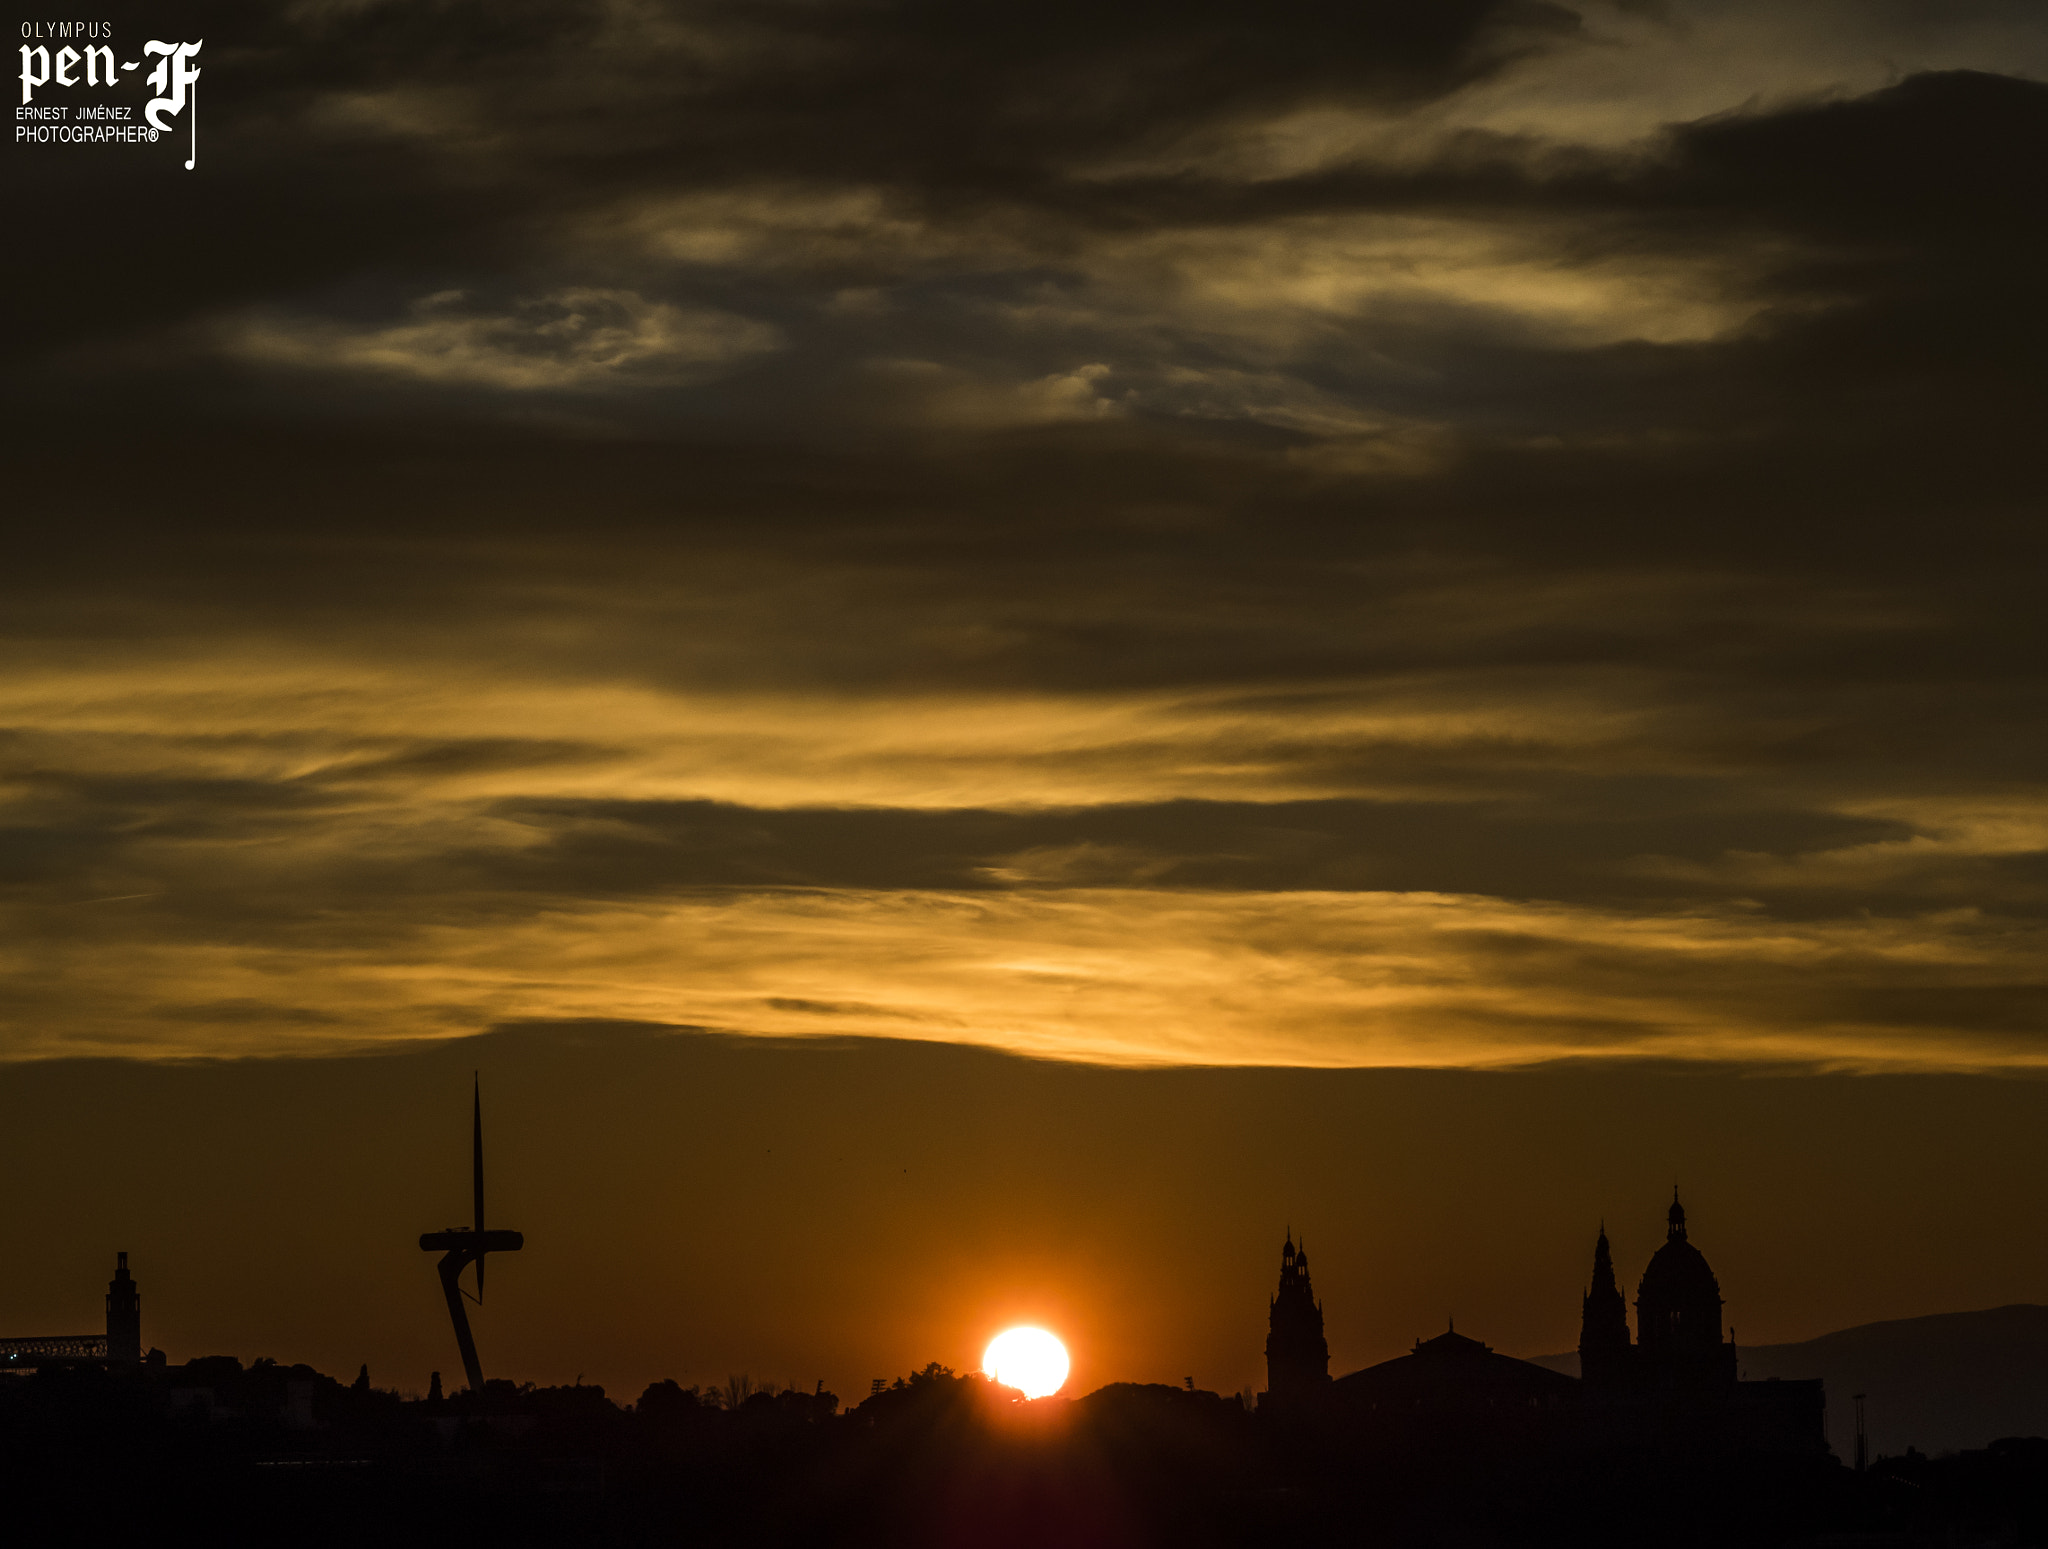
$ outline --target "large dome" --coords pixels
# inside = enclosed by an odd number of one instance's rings
[[[1653,1254],[1640,1282],[1637,1300],[1637,1345],[1646,1375],[1655,1380],[1734,1379],[1734,1347],[1724,1340],[1721,1319],[1723,1303],[1717,1279],[1702,1253],[1688,1241],[1684,1210],[1674,1194],[1666,1243]]]
[[[1654,1253],[1639,1283],[1638,1307],[1647,1303],[1661,1306],[1710,1304],[1717,1309],[1723,1304],[1717,1278],[1702,1253],[1687,1240],[1681,1237],[1670,1239]]]

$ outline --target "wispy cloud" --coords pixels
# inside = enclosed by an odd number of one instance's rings
[[[517,301],[503,311],[486,310],[461,291],[425,295],[410,306],[405,322],[356,327],[331,319],[269,315],[246,316],[220,329],[221,344],[230,355],[251,363],[314,371],[368,372],[429,383],[481,387],[508,392],[591,391],[699,380],[737,362],[781,348],[782,340],[774,327],[731,314],[649,300],[629,290],[572,288]]]

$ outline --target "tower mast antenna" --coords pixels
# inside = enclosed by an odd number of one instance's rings
[[[480,1097],[480,1073],[473,1071],[473,1230],[480,1235],[485,1231],[483,1140],[482,1133]],[[480,1253],[476,1260],[477,1303],[481,1306],[484,1292],[485,1257]]]
[[[523,1234],[514,1230],[486,1230],[484,1215],[484,1183],[480,1093],[480,1077],[473,1088],[473,1224],[468,1230],[454,1229],[420,1235],[419,1246],[423,1251],[443,1253],[437,1267],[466,1376],[472,1391],[480,1391],[484,1380],[460,1285],[461,1272],[471,1264],[476,1264],[479,1304],[482,1296],[485,1258],[490,1251],[520,1251],[523,1247]]]

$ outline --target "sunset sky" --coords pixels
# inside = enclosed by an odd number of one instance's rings
[[[1281,1230],[1306,1231],[1340,1370],[1394,1353],[1444,1317],[1518,1355],[1569,1347],[1593,1229],[1606,1217],[1631,1290],[1676,1176],[1744,1337],[1796,1339],[1863,1319],[2048,1298],[2037,1186],[2048,1160],[2048,609],[2042,599],[2048,25],[2029,3],[1274,3],[1265,5],[302,1],[109,8],[118,37],[204,38],[195,171],[177,146],[10,146],[4,551],[0,567],[0,1145],[17,1213],[0,1278],[0,1325],[92,1324],[114,1247],[135,1249],[153,1343],[308,1359],[413,1387],[456,1366],[418,1233],[459,1219],[469,1070],[482,1070],[506,1215],[530,1249],[491,1271],[485,1362],[536,1380],[822,1376],[842,1394],[934,1358],[969,1367],[1002,1317],[1066,1320],[1082,1386],[1122,1377],[1254,1387]]]

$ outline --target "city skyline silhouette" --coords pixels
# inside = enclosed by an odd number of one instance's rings
[[[1979,1355],[1974,1347],[1952,1345],[1957,1335],[1946,1331],[1974,1327],[1967,1320],[1975,1316],[1984,1328],[2008,1327],[2005,1337],[2012,1352],[2024,1351],[2043,1336],[2026,1323],[2011,1323],[2012,1316],[2025,1314],[2030,1309],[2022,1306],[1975,1314],[1940,1312],[1904,1323],[1871,1325],[1868,1329],[1820,1329],[1811,1344],[1780,1341],[1737,1347],[1733,1328],[1724,1329],[1717,1358],[1728,1370],[1709,1362],[1716,1374],[1709,1380],[1733,1382],[1739,1369],[1745,1390],[1768,1377],[1775,1388],[1779,1378],[1819,1377],[1837,1369],[1853,1374],[1846,1380],[1860,1387],[1879,1386],[1880,1407],[1879,1445],[1898,1451],[1916,1439],[1930,1443],[1938,1436],[1942,1445],[1977,1444],[1992,1438],[1975,1434],[1986,1427],[2002,1431],[2021,1421],[2029,1411],[2021,1390],[2012,1391],[2011,1374],[1998,1374],[1992,1355]],[[1722,1295],[1713,1275],[1687,1241],[1686,1216],[1678,1197],[1662,1215],[1668,1217],[1665,1247],[1644,1259],[1641,1236],[1624,1225],[1619,1272],[1604,1221],[1596,1234],[1590,1283],[1581,1275],[1577,1291],[1563,1281],[1535,1300],[1550,1304],[1552,1313],[1567,1312],[1577,1332],[1578,1354],[1568,1358],[1523,1346],[1524,1357],[1510,1361],[1507,1356],[1490,1357],[1505,1366],[1520,1368],[1533,1359],[1536,1368],[1565,1373],[1574,1379],[1591,1370],[1595,1378],[1586,1391],[1628,1389],[1645,1380],[1657,1387],[1666,1379],[1634,1377],[1609,1365],[1604,1373],[1594,1360],[1596,1331],[1619,1323],[1623,1354],[1634,1357],[1640,1334],[1630,1325],[1642,1325],[1642,1297],[1657,1280],[1661,1263],[1673,1251],[1692,1255],[1693,1270],[1705,1281],[1713,1299]],[[1282,1365],[1298,1358],[1289,1355],[1283,1327],[1297,1328],[1301,1309],[1285,1305],[1290,1281],[1286,1265],[1298,1262],[1301,1293],[1314,1319],[1307,1336],[1319,1348],[1308,1353],[1311,1371],[1320,1360],[1320,1383],[1367,1377],[1368,1373],[1404,1367],[1410,1341],[1403,1341],[1396,1350],[1369,1354],[1362,1361],[1350,1353],[1358,1349],[1355,1323],[1362,1318],[1369,1322],[1384,1311],[1359,1302],[1355,1294],[1341,1296],[1331,1335],[1343,1352],[1333,1365],[1327,1352],[1333,1345],[1322,1342],[1322,1308],[1327,1299],[1318,1295],[1308,1278],[1306,1248],[1298,1249],[1290,1232],[1283,1264],[1280,1295],[1266,1300],[1266,1321],[1256,1332],[1263,1345],[1256,1344],[1242,1310],[1228,1337],[1240,1360],[1262,1348],[1265,1355],[1257,1378],[1249,1381],[1209,1378],[1206,1387],[1249,1395],[1261,1402],[1279,1385],[1274,1378],[1276,1353]],[[437,1268],[443,1291],[442,1339],[421,1341],[428,1364],[442,1368],[447,1336],[452,1324],[464,1374],[436,1390],[453,1394],[482,1387],[482,1364],[470,1365],[477,1349],[463,1316],[454,1312],[468,1298],[458,1278],[474,1259],[476,1233],[456,1227],[447,1232],[422,1234],[421,1248],[444,1255]],[[1087,1335],[1076,1335],[1073,1323],[1056,1318],[1047,1321],[1068,1340],[1084,1363],[1062,1395],[1070,1400],[1109,1383],[1152,1380],[1138,1363],[1146,1359],[1143,1355],[1090,1341]],[[1454,1336],[1447,1340],[1418,1333],[1412,1342],[1416,1353],[1428,1342],[1433,1348],[1481,1350],[1500,1337],[1483,1311],[1475,1318],[1471,1309],[1485,1306],[1489,1286],[1482,1281],[1460,1286],[1452,1305],[1466,1309],[1464,1333],[1457,1332],[1456,1314],[1449,1320]],[[1796,1401],[1810,1405],[1805,1418],[1788,1421],[1796,1433],[1822,1445],[1832,1443],[1838,1455],[1849,1456],[1854,1444],[1847,1429],[1851,1408],[1845,1398],[1830,1406],[1815,1397]],[[1888,1329],[1898,1328],[1908,1350],[1921,1324],[1945,1355],[1901,1356],[1908,1364],[1885,1367],[1888,1356],[1879,1356],[1874,1368],[1869,1357],[1846,1354],[1859,1340],[1884,1339]],[[472,1221],[482,1215],[481,1073],[468,1072],[471,1087],[472,1111],[468,1151]],[[116,1336],[116,1294],[107,1297],[107,1334],[69,1335],[63,1350],[52,1350],[61,1358],[104,1359]],[[128,1255],[124,1250],[118,1257],[117,1279],[109,1289],[114,1294],[128,1286],[123,1336],[138,1358],[142,1347],[159,1343],[154,1333],[144,1341],[128,1275]],[[999,1315],[983,1326],[970,1352],[951,1347],[942,1331],[935,1340],[926,1333],[911,1336],[958,1364],[958,1370],[974,1370],[980,1343],[1006,1321]],[[351,1358],[364,1368],[374,1367],[388,1381],[392,1372],[389,1347],[356,1341],[350,1345]],[[772,1368],[741,1350],[722,1363],[755,1372],[753,1380],[766,1383],[769,1391],[778,1386],[803,1386],[780,1378],[770,1381]],[[845,1375],[850,1364],[843,1353],[826,1353],[816,1365],[842,1374],[830,1378],[833,1388],[863,1391],[864,1383]],[[1937,1377],[1932,1388],[1914,1371],[1913,1360],[1949,1362],[1956,1374],[1946,1388]],[[642,1353],[638,1375],[625,1380],[627,1389],[642,1385],[661,1369],[656,1354]],[[724,1386],[730,1376],[697,1372],[685,1365],[670,1362],[664,1376],[682,1375]],[[1634,1285],[1633,1276],[1642,1273],[1642,1288],[1633,1298],[1633,1317],[1621,1311],[1621,1284]],[[422,1332],[417,1319],[425,1304],[410,1296],[408,1317],[414,1321],[413,1335]],[[427,1386],[417,1372],[408,1381],[400,1379],[399,1388],[418,1394]],[[499,1235],[486,1233],[487,1251],[502,1251]],[[1325,1237],[1326,1254],[1346,1246],[1340,1238]],[[1814,1385],[1792,1381],[1780,1396],[1792,1401],[1792,1390]],[[1603,1289],[1612,1293],[1613,1308],[1596,1306]],[[1719,1327],[1718,1313],[1711,1314],[1704,1325],[1710,1330]],[[1652,1324],[1661,1327],[1666,1315],[1656,1311],[1649,1316]],[[176,1349],[180,1358],[203,1353],[203,1349]],[[237,1340],[247,1359],[252,1347],[244,1340]],[[1762,1363],[1754,1374],[1745,1368],[1754,1360]],[[165,1360],[161,1351],[151,1350],[152,1361]],[[588,1370],[586,1360],[575,1358],[580,1369]],[[1192,1388],[1196,1379],[1189,1375],[1183,1384]],[[1768,1318],[1768,1307],[1756,1310]],[[2033,1308],[2046,1320],[2048,1312]],[[334,1364],[346,1371],[347,1361]],[[1642,1358],[1652,1359],[1646,1346]]]
[[[1588,1217],[1619,1229],[1613,1257],[1630,1298],[1654,1239],[1621,1223],[1665,1214],[1632,1155],[1647,1135],[1692,1133],[1697,1170],[1715,1174],[1723,1118],[1702,1125],[1668,1104],[1698,1085],[1616,1086],[1578,1113],[1569,1080],[1529,1109],[1529,1083],[1359,1076],[1343,1107],[1371,1094],[1375,1140],[1340,1166],[1303,1158],[1281,1211],[1258,1185],[1257,1110],[1233,1120],[1243,1152],[1175,1151],[1174,1116],[1230,1090],[1223,1078],[1093,1073],[928,1050],[758,1051],[713,1041],[649,1044],[626,1082],[590,1086],[579,1045],[528,1040],[380,1062],[344,1061],[297,1079],[283,1066],[163,1072],[146,1117],[103,1155],[107,1169],[37,1203],[27,1228],[52,1245],[77,1239],[77,1257],[23,1256],[14,1283],[45,1286],[40,1301],[14,1297],[6,1322],[25,1334],[98,1322],[79,1289],[104,1279],[114,1229],[152,1265],[151,1342],[175,1354],[287,1355],[347,1374],[367,1360],[383,1381],[423,1393],[430,1370],[462,1384],[444,1293],[392,1252],[391,1232],[474,1208],[475,1064],[499,1072],[492,1197],[580,1252],[501,1268],[483,1341],[489,1369],[523,1380],[592,1379],[629,1392],[660,1376],[718,1385],[734,1372],[858,1394],[875,1375],[940,1361],[970,1371],[993,1332],[1018,1321],[1054,1328],[1070,1346],[1076,1391],[1133,1379],[1260,1391],[1274,1216],[1315,1220],[1317,1297],[1330,1309],[1331,1371],[1341,1375],[1402,1354],[1445,1321],[1516,1357],[1547,1359],[1579,1344]],[[1805,1192],[1762,1208],[1724,1173],[1709,1187],[1720,1271],[1745,1353],[1882,1322],[2039,1300],[2026,1276],[1953,1292],[1923,1255],[1868,1253],[1880,1220],[1915,1241],[1994,1240],[2026,1202],[1961,1179],[2003,1177],[2022,1189],[2035,1134],[2027,1102],[2015,1100],[2008,1130],[1986,1125],[1956,1157],[1958,1193],[1909,1229],[1896,1213],[1913,1159],[1899,1156],[1897,1187]],[[1110,1102],[1158,1157],[1186,1157],[1193,1210],[1159,1215],[1138,1196],[1074,1216],[1084,1181],[1119,1153],[1083,1148],[1020,1180],[994,1148],[935,1109],[924,1145],[951,1133],[946,1167],[906,1174],[847,1091],[863,1068],[893,1091],[967,1091],[1012,1134],[1029,1116]],[[1449,1191],[1427,1128],[1441,1115],[1536,1136],[1664,1091],[1583,1173],[1473,1174]],[[316,1294],[280,1300],[238,1274],[230,1234],[291,1208],[333,1223],[294,1254],[293,1279]],[[1844,1150],[1925,1108],[1926,1087],[1839,1085]],[[33,1101],[6,1114],[22,1159],[92,1091],[51,1068]],[[1002,1211],[1021,1224],[1030,1259],[981,1236],[934,1244],[921,1227],[927,1214]],[[1104,1254],[1161,1293],[1129,1304],[1091,1289],[1087,1262]],[[223,1101],[240,1110],[261,1081],[267,1125],[190,1138]],[[702,1183],[763,1162],[777,1186],[708,1194]],[[721,1094],[727,1118],[674,1123],[680,1094]],[[1305,1099],[1328,1079],[1303,1077],[1280,1086],[1297,1121],[1323,1123]],[[1720,1116],[1777,1100],[1771,1088],[1725,1086]],[[238,1201],[219,1237],[183,1200]],[[446,1102],[459,1083],[473,1086],[470,1133],[450,1125]],[[1758,1179],[1783,1179],[1801,1146],[1753,1157]],[[138,1213],[131,1179],[146,1166],[165,1212]],[[1541,1263],[1555,1294],[1529,1297],[1513,1288]],[[785,1105],[773,1136],[755,1118],[778,1092]],[[1890,1417],[1877,1420],[1879,1445],[1905,1446]],[[1828,1412],[1838,1452],[1848,1446],[1839,1402]],[[729,1260],[715,1245],[743,1239],[750,1252]],[[907,1289],[893,1262],[924,1265]]]
[[[1606,1223],[1598,1228],[1582,1310],[1579,1375],[1512,1358],[1451,1326],[1392,1359],[1333,1377],[1307,1251],[1287,1229],[1266,1322],[1267,1390],[1233,1394],[1128,1379],[1033,1400],[985,1375],[929,1362],[842,1409],[837,1393],[733,1376],[721,1388],[653,1381],[628,1405],[581,1381],[557,1388],[484,1377],[463,1311],[458,1276],[484,1252],[508,1250],[485,1224],[480,1073],[472,1073],[472,1224],[428,1235],[470,1382],[410,1396],[374,1384],[367,1361],[348,1386],[304,1363],[142,1353],[141,1301],[124,1251],[105,1299],[105,1337],[0,1341],[15,1370],[0,1373],[0,1449],[58,1490],[34,1495],[20,1525],[125,1532],[136,1514],[173,1499],[211,1506],[220,1542],[276,1531],[276,1513],[320,1512],[326,1542],[411,1534],[451,1507],[506,1542],[652,1542],[682,1502],[724,1541],[881,1543],[1143,1541],[1230,1544],[1349,1541],[1363,1530],[1390,1544],[1436,1544],[1443,1532],[1502,1534],[1528,1544],[1689,1544],[1703,1530],[1757,1542],[1806,1542],[1816,1533],[1954,1535],[1990,1519],[2017,1525],[2021,1544],[2048,1527],[2048,1438],[2011,1434],[1957,1454],[1871,1453],[1863,1392],[1855,1392],[1852,1458],[1829,1452],[1823,1380],[1749,1380],[1719,1322],[1723,1294],[1674,1188],[1664,1241],[1642,1269],[1633,1332],[1614,1317],[1620,1296]],[[74,1471],[120,1469],[129,1487],[51,1512]],[[248,1518],[233,1482],[251,1467],[283,1471]],[[1674,1516],[1671,1501],[1712,1481],[1711,1497]]]
[[[0,1456],[52,1542],[154,1541],[168,1521],[357,1544],[446,1527],[497,1542],[1540,1544],[2039,1544],[2048,1319],[2048,617],[2045,477],[2048,15],[2027,0],[1775,7],[1748,0],[1299,0],[1213,5],[245,4],[243,0],[22,20],[0,375],[0,1174],[12,1183],[0,1283]],[[1029,1329],[1059,1342],[1044,1363],[978,1375],[994,1338]]]

